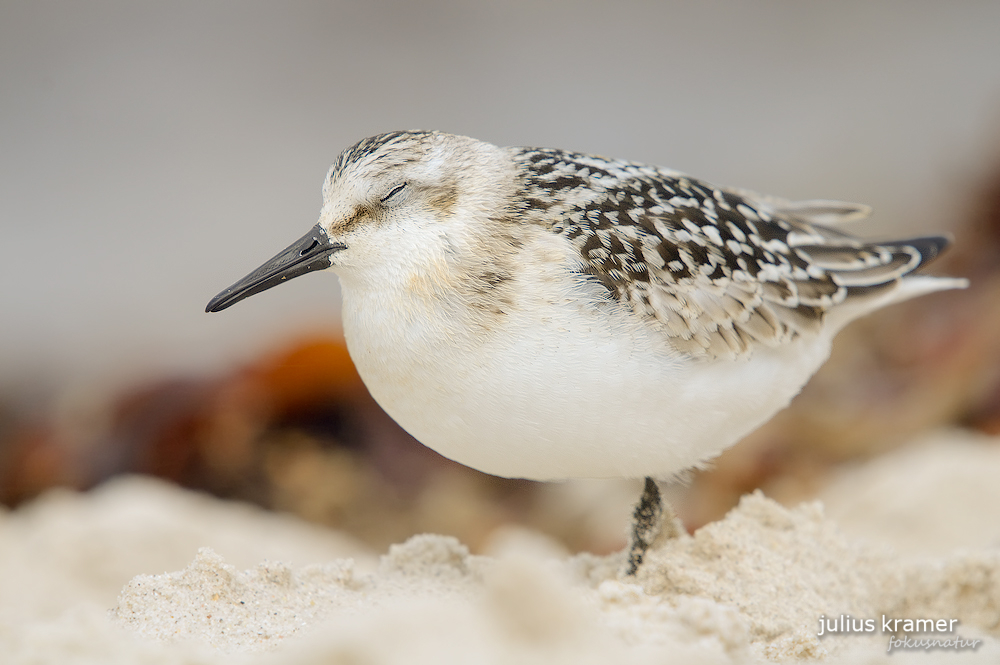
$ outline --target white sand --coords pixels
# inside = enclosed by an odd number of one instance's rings
[[[1000,606],[1000,552],[995,545],[1000,515],[996,478],[1000,478],[1000,444],[951,434],[843,473],[827,490],[829,520],[818,503],[788,510],[761,496],[748,496],[728,517],[655,551],[632,584],[617,579],[618,557],[557,557],[542,535],[510,531],[492,557],[471,556],[455,539],[418,535],[377,560],[348,539],[296,521],[184,493],[149,480],[121,480],[90,495],[55,494],[0,520],[0,655],[3,663],[471,663],[742,663],[809,660],[875,663],[1000,662]],[[879,630],[883,613],[892,618],[959,619],[955,632],[937,636],[986,640],[975,651],[909,650],[885,655],[890,637]],[[835,617],[874,618],[875,634],[816,636],[821,615]],[[115,606],[112,589],[122,591]]]
[[[889,544],[898,551],[917,555],[944,556],[958,548],[1000,550],[1000,443],[993,439],[966,434],[942,432],[929,436],[914,444],[840,474],[820,496],[826,505],[828,516],[842,526],[845,532],[856,539]]]

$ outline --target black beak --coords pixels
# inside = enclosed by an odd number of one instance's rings
[[[312,228],[310,232],[275,256],[260,267],[213,298],[206,307],[206,312],[217,312],[225,309],[243,299],[268,289],[290,279],[314,271],[329,268],[332,264],[332,255],[337,252],[346,248],[345,244],[332,242],[325,231],[318,225]]]

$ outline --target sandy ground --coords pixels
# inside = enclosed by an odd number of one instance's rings
[[[54,492],[0,519],[0,661],[5,663],[752,663],[821,660],[826,662],[879,663],[1000,662],[1000,441],[943,433],[854,469],[845,470],[826,489],[821,501],[787,509],[759,494],[748,496],[723,520],[668,543],[650,555],[638,577],[620,579],[620,557],[567,556],[540,534],[512,529],[497,538],[488,556],[473,556],[456,539],[423,534],[393,547],[379,558],[348,538],[292,519],[184,492],[149,479],[122,478],[88,494]],[[903,638],[904,619],[957,619],[952,631],[908,638],[888,653],[892,640]],[[838,623],[849,616],[859,632],[819,635],[821,617]],[[882,629],[886,620],[900,620],[897,639]],[[948,646],[925,650],[918,640],[938,639]]]

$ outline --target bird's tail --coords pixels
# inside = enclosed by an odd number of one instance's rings
[[[844,251],[832,246],[817,247],[815,254],[808,248],[802,248],[847,291],[847,295],[843,303],[828,312],[828,322],[834,330],[838,330],[852,320],[880,308],[936,291],[968,287],[968,280],[962,278],[942,277],[912,274],[940,255],[951,243],[951,239],[944,236],[929,236],[905,240],[876,243],[865,243],[862,247]],[[879,259],[865,261],[866,254]]]

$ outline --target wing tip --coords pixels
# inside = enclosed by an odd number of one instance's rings
[[[949,247],[953,242],[953,238],[949,235],[935,235],[909,239],[901,242],[892,244],[900,246],[906,246],[914,249],[920,254],[920,259],[912,270],[917,270],[923,267],[935,259]]]
[[[859,221],[870,217],[873,208],[864,204],[822,199],[784,202],[777,206],[778,210],[808,223],[815,224],[826,227],[841,225]]]

